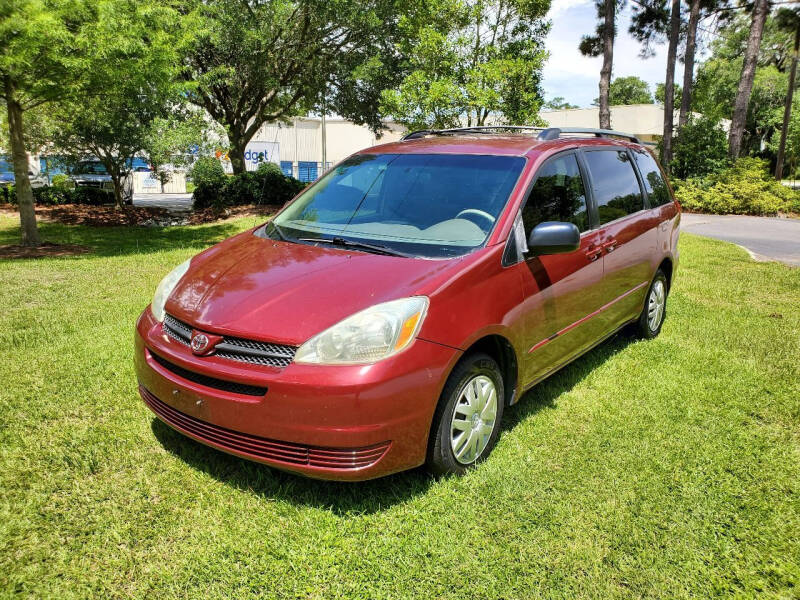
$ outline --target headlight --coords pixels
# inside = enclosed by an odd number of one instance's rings
[[[388,302],[376,305],[351,316],[310,339],[299,348],[294,359],[297,363],[335,364],[355,364],[372,363],[390,356],[406,348],[415,338],[425,317],[429,302],[427,297],[418,296]]]
[[[153,315],[159,322],[163,322],[164,316],[164,308],[166,301],[178,282],[187,271],[190,265],[190,258],[176,267],[166,276],[162,280],[156,289],[151,305],[151,310]]]

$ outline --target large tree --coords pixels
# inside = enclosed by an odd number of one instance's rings
[[[777,14],[776,21],[779,28],[793,34],[794,40],[790,71],[789,75],[786,98],[782,122],[779,146],[776,161],[775,176],[779,181],[782,177],[784,165],[784,155],[791,114],[798,59],[798,53],[800,49],[800,8],[781,8]]]
[[[740,155],[761,152],[765,142],[771,139],[776,129],[780,127],[780,114],[783,109],[788,86],[788,77],[793,45],[793,33],[779,29],[775,17],[768,17],[763,32],[741,143]],[[743,67],[743,49],[747,44],[751,23],[750,15],[743,11],[735,11],[735,17],[722,27],[710,46],[710,54],[698,69],[692,97],[692,109],[716,119],[730,119],[732,114]]]
[[[670,10],[667,61],[664,92],[664,122],[662,142],[662,161],[668,169],[672,156],[672,139],[674,131],[674,81],[681,22],[681,0],[672,0]]]
[[[639,77],[633,76],[619,77],[612,80],[609,87],[609,105],[653,104],[654,100],[648,83]],[[599,105],[599,98],[596,98],[592,104]]]
[[[234,173],[245,171],[244,153],[246,146],[263,124],[306,113],[324,102],[328,110],[378,129],[380,125],[377,108],[379,92],[395,72],[393,45],[399,3],[388,0],[273,0],[268,2],[251,0],[179,0],[185,15],[184,23],[192,30],[182,46],[184,76],[191,85],[189,99],[206,110],[226,130]]]
[[[432,3],[441,16],[442,8],[451,18],[434,20],[426,19],[416,21],[422,25],[417,33],[410,32],[405,37],[419,42],[405,49],[409,62],[409,72],[397,88],[383,92],[382,109],[387,115],[411,128],[436,128],[458,126],[463,120],[468,125],[484,125],[490,117],[510,123],[525,124],[539,124],[538,112],[544,103],[539,80],[546,55],[542,42],[548,28],[544,18],[549,8],[549,0],[446,0]]]
[[[769,0],[755,0],[752,12],[751,23],[747,44],[744,53],[742,70],[734,104],[729,135],[729,156],[733,159],[737,158],[741,150],[747,116],[748,107],[755,77],[756,67],[764,25],[769,13],[770,5]]]
[[[602,55],[603,59],[598,87],[599,91],[598,103],[599,107],[599,127],[606,129],[611,129],[610,106],[609,96],[613,64],[613,50],[616,31],[616,19],[618,11],[625,5],[625,0],[595,0],[599,22],[594,35],[584,35],[578,48],[583,55],[596,57]]]
[[[167,6],[140,0],[116,0],[98,5],[98,22],[86,34],[91,69],[81,95],[75,99],[62,102],[58,114],[62,125],[56,132],[55,141],[60,150],[76,159],[95,157],[102,162],[112,179],[116,204],[122,206],[124,180],[130,175],[132,159],[144,151],[147,135],[156,119],[166,118],[176,109],[182,97],[177,82],[177,74],[174,32],[177,28],[177,14]]]
[[[74,94],[88,72],[85,57],[86,46],[84,36],[87,29],[86,24],[96,20],[96,3],[82,0],[19,0],[0,3],[0,97],[4,102],[7,113],[8,138],[15,172],[17,197],[19,205],[22,245],[36,246],[41,242],[35,216],[32,190],[28,174],[29,170],[25,118],[28,111]]]

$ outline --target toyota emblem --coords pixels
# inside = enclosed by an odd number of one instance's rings
[[[200,333],[193,336],[191,340],[191,345],[192,351],[196,354],[203,354],[207,350],[209,343],[209,338],[204,334]]]

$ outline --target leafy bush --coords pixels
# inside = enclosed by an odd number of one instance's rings
[[[220,186],[200,185],[195,178],[194,207],[200,209],[210,207],[221,209],[225,207],[256,204],[281,206],[305,187],[304,183],[283,174],[279,167],[272,163],[262,163],[256,171],[243,173],[232,177],[226,178]]]
[[[716,214],[773,215],[780,213],[800,213],[800,194],[776,181],[769,176],[767,161],[751,158],[740,158],[732,167],[703,178],[694,178],[684,181],[675,180],[676,198],[686,210]]]
[[[674,177],[681,179],[706,176],[710,174],[719,172],[729,166],[727,155],[728,150],[727,135],[720,125],[718,121],[704,116],[693,118],[683,127],[675,138],[673,158],[669,168]]]
[[[222,196],[222,189],[226,183],[227,177],[219,160],[213,157],[201,157],[193,165],[190,174],[194,187],[193,196],[195,208],[200,209],[210,207],[220,208],[225,205]]]
[[[114,203],[114,195],[111,191],[90,187],[72,187],[51,185],[32,189],[35,205],[46,206],[65,204],[79,204],[96,206]],[[4,189],[2,200],[17,205],[17,200],[14,186]]]
[[[64,189],[74,187],[74,185],[67,175],[62,173],[52,176],[51,186],[55,188]]]
[[[96,205],[115,204],[115,199],[113,191],[90,187],[78,187],[66,191],[71,203],[98,206]]]

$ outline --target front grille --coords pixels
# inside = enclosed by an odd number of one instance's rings
[[[144,387],[139,386],[139,391],[144,401],[155,414],[169,425],[204,442],[223,449],[232,451],[256,458],[295,465],[304,465],[337,469],[356,469],[371,466],[383,457],[391,442],[356,448],[335,448],[315,447],[273,440],[224,428],[195,418],[171,407],[157,398]]]
[[[288,366],[292,361],[297,349],[295,347],[228,336],[226,336],[216,346],[213,354],[221,358],[254,364],[271,366],[281,368]],[[163,330],[171,338],[185,345],[190,345],[192,331],[192,327],[167,314],[163,323]]]
[[[262,387],[245,384],[224,380],[191,371],[173,363],[150,351],[150,353],[154,361],[167,370],[189,381],[208,387],[228,392],[252,396],[264,396],[268,391],[266,387]]]

